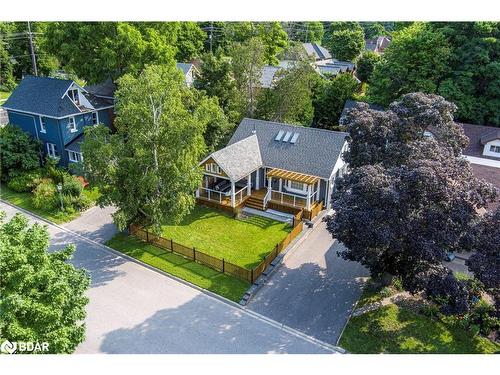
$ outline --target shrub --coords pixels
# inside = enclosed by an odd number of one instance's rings
[[[73,197],[78,197],[82,194],[83,187],[80,181],[74,176],[68,174],[63,176],[63,184],[62,193],[65,195],[69,195]]]
[[[500,329],[500,321],[495,315],[495,308],[484,300],[480,300],[474,308],[470,314],[469,319],[470,328],[473,328],[473,326],[477,326],[479,331],[484,335],[488,335],[493,331]]]
[[[32,199],[33,205],[37,208],[44,208],[48,210],[54,209],[56,207],[57,203],[56,188],[52,180],[48,179],[41,179],[39,183],[33,191],[33,195]]]
[[[19,175],[23,172],[35,169],[40,166],[39,159],[39,153],[40,143],[16,126],[10,125],[0,128],[0,154],[1,176],[2,180],[6,181],[11,178]]]
[[[28,192],[33,190],[36,185],[36,181],[40,178],[41,174],[38,170],[26,172],[18,176],[12,178],[8,183],[8,187],[12,190],[19,192]]]
[[[80,196],[76,197],[71,197],[71,203],[72,207],[76,210],[81,211],[85,210],[91,207],[93,203],[86,195],[81,194]]]

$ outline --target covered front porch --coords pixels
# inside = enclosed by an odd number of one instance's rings
[[[318,177],[275,168],[268,170],[266,175],[267,181],[267,187],[264,200],[266,206],[272,203],[299,209],[310,210],[315,206],[320,199],[320,178]]]
[[[244,178],[237,181],[233,181],[227,177],[217,176],[208,174],[204,174],[203,177],[202,184],[198,189],[196,194],[197,198],[215,203],[217,203],[222,206],[233,208],[239,207],[251,193],[252,183],[251,174]]]

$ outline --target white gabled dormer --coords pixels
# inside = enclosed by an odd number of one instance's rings
[[[76,83],[74,81],[68,88],[63,96],[63,98],[66,94],[72,102],[79,108],[83,106],[84,107],[91,110],[95,109],[92,105],[87,99],[83,93],[87,91]]]

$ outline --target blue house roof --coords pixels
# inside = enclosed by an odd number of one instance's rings
[[[71,99],[65,94],[68,89],[74,82],[71,80],[59,79],[47,77],[38,77],[29,75],[22,80],[3,105],[4,109],[29,113],[58,118],[83,113],[85,111],[75,105]],[[84,93],[85,96],[94,107],[96,109],[109,106],[111,102],[95,97],[89,93]]]
[[[186,75],[193,66],[193,64],[189,63],[178,63],[176,64],[177,68],[178,68],[182,70],[184,75]]]

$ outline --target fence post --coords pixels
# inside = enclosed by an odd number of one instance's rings
[[[171,251],[175,250],[174,249],[173,243],[173,239],[170,240],[171,244]]]
[[[146,237],[148,243],[149,241],[149,233],[147,229],[145,230],[146,232]]]
[[[254,270],[252,267],[251,272],[251,283],[255,282],[254,281]]]
[[[193,259],[195,262],[196,258],[196,251],[194,247],[193,248]]]
[[[222,273],[226,272],[225,271],[225,261],[223,257],[222,259]]]

